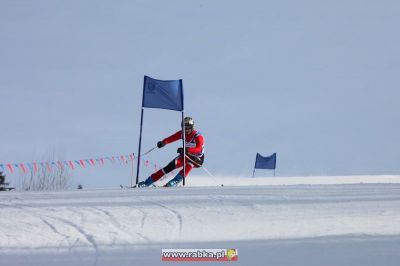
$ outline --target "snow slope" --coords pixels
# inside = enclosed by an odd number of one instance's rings
[[[362,175],[358,176],[306,176],[298,177],[300,176],[286,177],[262,177],[248,178],[226,177],[194,176],[187,179],[187,186],[206,186],[221,185],[236,186],[259,185],[314,185],[341,184],[355,184],[378,183],[380,184],[385,183],[400,183],[400,176],[396,175]],[[162,179],[160,184],[163,184]]]
[[[353,179],[353,184],[314,184],[307,184],[312,178],[299,178],[298,182],[303,184],[288,185],[290,179],[266,178],[195,178],[188,180],[188,188],[165,188],[40,192],[5,192],[0,194],[0,265],[137,265],[141,264],[162,265],[160,258],[161,248],[239,248],[239,265],[265,265],[266,260],[272,265],[395,265],[399,261],[400,235],[400,176],[378,177],[346,177],[348,182]],[[264,182],[275,182],[274,185],[256,185]],[[229,186],[235,179],[240,186]],[[377,184],[376,179],[383,182]],[[220,183],[225,186],[215,186]]]

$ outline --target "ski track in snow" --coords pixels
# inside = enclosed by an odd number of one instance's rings
[[[98,211],[106,216],[111,223],[123,233],[130,234],[130,228],[126,225],[121,224],[112,214],[111,212],[98,207],[93,207],[93,209]],[[139,237],[148,242],[150,242],[150,239],[149,239],[140,232],[135,232],[135,234],[139,236]],[[145,220],[142,217],[141,226],[142,231],[143,229]],[[143,211],[143,217],[147,216],[146,215]],[[115,239],[112,244],[110,245],[114,245],[115,243]]]
[[[155,202],[151,201],[153,204],[160,207],[164,210],[166,210],[174,215],[176,218],[178,226],[175,226],[175,228],[178,228],[178,233],[181,234],[183,225],[183,218],[181,214],[177,211],[162,204]]]

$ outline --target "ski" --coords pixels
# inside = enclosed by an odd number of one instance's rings
[[[132,186],[124,185],[120,184],[120,188],[123,189],[134,189],[138,188],[139,189],[146,188],[144,189],[149,188],[154,188],[159,186],[144,187],[137,187],[136,185]]]

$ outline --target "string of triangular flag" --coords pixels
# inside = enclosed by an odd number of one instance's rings
[[[66,168],[71,170],[75,170],[78,168],[99,167],[103,166],[108,163],[114,164],[119,163],[122,165],[131,163],[136,160],[134,153],[126,155],[109,156],[94,158],[87,159],[69,160],[61,160],[41,162],[14,163],[0,163],[0,172],[7,172],[12,174],[17,172],[28,173],[30,172],[35,173],[42,171],[50,172]],[[158,165],[148,160],[141,159],[141,163],[146,167],[153,166],[155,170],[159,169]]]

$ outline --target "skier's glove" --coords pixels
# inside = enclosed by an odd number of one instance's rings
[[[164,141],[160,141],[157,143],[157,147],[160,148],[164,147],[166,144]]]
[[[180,147],[177,149],[177,153],[180,153],[178,154],[183,155],[183,151],[184,151],[182,147]]]

